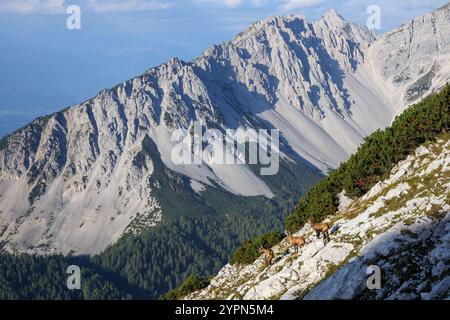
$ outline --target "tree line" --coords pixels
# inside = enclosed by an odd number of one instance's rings
[[[165,299],[177,299],[208,284],[207,277],[216,272],[227,262],[245,264],[253,263],[259,256],[258,247],[271,247],[282,239],[281,231],[298,232],[310,217],[317,222],[336,213],[338,206],[338,194],[344,190],[349,197],[360,197],[378,182],[388,177],[393,167],[425,142],[433,140],[440,134],[450,129],[450,86],[446,85],[440,93],[434,93],[398,116],[389,128],[377,131],[368,137],[355,154],[347,161],[314,186],[299,201],[292,213],[286,218],[281,214],[274,214],[275,207],[268,203],[261,211],[242,214],[236,213],[213,216],[204,215],[193,217],[184,216],[167,218],[161,225],[143,232],[137,236],[127,236],[108,248],[103,253],[90,257],[37,256],[0,254],[0,299],[156,299],[165,295]],[[80,265],[82,272],[82,290],[71,291],[66,288],[66,267],[71,264]]]

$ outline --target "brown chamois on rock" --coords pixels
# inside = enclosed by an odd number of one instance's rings
[[[265,265],[266,267],[272,264],[272,261],[274,257],[274,254],[271,248],[268,249],[261,247],[260,246],[259,251],[260,253],[264,255]]]
[[[287,238],[290,243],[294,246],[294,249],[295,253],[298,253],[299,248],[303,247],[304,246],[306,242],[305,238],[301,237],[293,237],[291,233],[287,233]]]
[[[329,234],[329,230],[330,228],[328,224],[324,223],[314,223],[311,218],[310,220],[309,218],[308,222],[316,233],[318,239],[319,237],[320,239],[320,234],[323,234],[323,238],[327,240],[328,241],[330,241]]]

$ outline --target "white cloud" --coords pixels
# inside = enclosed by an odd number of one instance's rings
[[[283,0],[281,5],[280,8],[281,9],[285,11],[303,8],[312,7],[322,4],[326,2],[326,0]]]
[[[168,9],[172,7],[172,3],[168,1],[144,0],[89,0],[89,5],[94,11],[103,13],[104,12],[125,12],[138,11],[157,10],[161,10]]]
[[[107,12],[143,11],[152,10],[161,10],[170,8],[172,6],[172,2],[163,0],[78,0],[74,1],[64,0],[0,0],[0,12],[24,14],[44,14],[65,13],[66,7],[72,4],[78,4],[82,9],[86,8],[100,13]]]
[[[214,3],[222,5],[233,8],[238,7],[245,4],[250,4],[256,7],[260,7],[264,5],[269,1],[267,0],[196,0],[197,3]]]
[[[0,12],[16,13],[23,14],[46,14],[61,13],[65,12],[65,0],[2,0],[0,3]]]

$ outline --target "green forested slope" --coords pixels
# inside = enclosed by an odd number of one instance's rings
[[[32,299],[41,300],[49,299],[54,300],[81,299],[128,299],[144,297],[148,294],[136,287],[130,286],[128,282],[116,274],[102,270],[89,261],[89,258],[81,257],[67,257],[59,256],[41,257],[25,255],[18,255],[0,254],[0,300]],[[69,290],[67,287],[67,280],[70,275],[66,273],[67,268],[72,265],[77,265],[81,267],[81,290]]]

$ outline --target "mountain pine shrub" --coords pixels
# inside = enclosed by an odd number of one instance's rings
[[[384,130],[378,130],[366,138],[364,143],[360,146],[357,152],[346,162],[313,187],[300,201],[293,213],[286,220],[286,231],[297,232],[310,217],[317,221],[321,220],[327,216],[334,214],[337,210],[339,203],[337,196],[344,189],[349,197],[360,197],[370,190],[376,183],[387,178],[395,165],[404,159],[418,147],[428,141],[434,140],[436,136],[444,132],[448,132],[450,127],[450,87],[448,83],[440,93],[433,93],[419,103],[408,108],[404,113],[397,117],[391,126]]]

